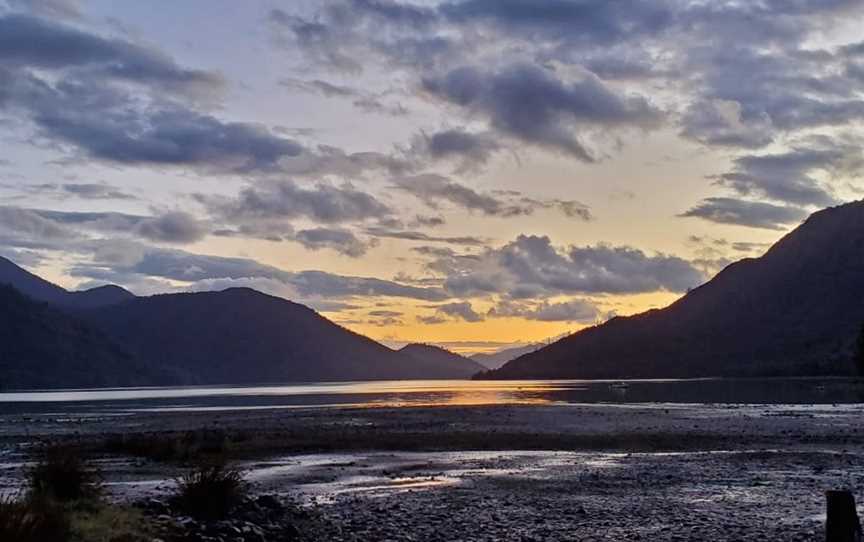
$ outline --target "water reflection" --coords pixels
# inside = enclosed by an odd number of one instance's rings
[[[561,380],[485,381],[445,380],[423,381],[386,381],[294,384],[281,386],[158,388],[133,388],[20,392],[0,393],[0,413],[47,412],[74,412],[81,415],[119,414],[140,411],[183,411],[343,406],[394,407],[453,405],[580,403],[677,403],[788,404],[864,403],[864,382],[860,379],[832,378],[798,378],[794,379],[725,379],[602,381]]]

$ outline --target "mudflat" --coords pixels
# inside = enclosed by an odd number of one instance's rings
[[[220,453],[243,468],[257,491],[287,494],[320,513],[325,540],[814,540],[821,537],[825,489],[848,488],[864,495],[864,405],[770,405],[594,404],[590,405],[484,405],[398,408],[322,408],[137,412],[121,416],[82,415],[69,413],[9,414],[0,416],[2,488],[9,491],[21,483],[21,468],[30,444],[45,439],[73,442],[91,451],[97,459],[112,495],[119,500],[155,499],[168,492],[184,458],[159,457],[161,442],[207,443],[219,439]]]

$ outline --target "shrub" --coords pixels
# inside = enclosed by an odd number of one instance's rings
[[[185,513],[197,519],[214,520],[225,518],[248,495],[248,486],[244,479],[241,471],[232,468],[228,468],[221,464],[215,464],[195,467],[177,480],[177,493],[174,498],[174,504]]]
[[[28,481],[32,498],[37,499],[53,499],[61,502],[65,502],[95,498],[102,492],[98,472],[84,461],[79,450],[69,446],[49,446],[42,449],[37,462],[28,472]]]
[[[0,498],[0,539],[4,542],[39,542],[67,540],[69,535],[69,523],[63,509],[48,499],[31,497],[24,499],[6,496]]]

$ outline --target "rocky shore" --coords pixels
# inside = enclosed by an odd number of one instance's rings
[[[822,537],[825,489],[848,488],[864,498],[864,408],[857,406],[647,405],[577,405],[573,406],[524,406],[236,411],[212,413],[156,413],[83,420],[57,416],[5,415],[0,422],[3,443],[0,458],[0,492],[14,490],[28,446],[41,439],[59,439],[92,444],[113,500],[142,504],[147,516],[166,525],[183,525],[182,531],[165,530],[162,540],[285,540],[398,541],[589,541],[698,541],[818,540]],[[156,503],[164,503],[182,463],[155,460],[98,447],[114,435],[138,435],[150,442],[206,431],[221,435],[232,464],[243,470],[254,495],[230,521],[209,525],[180,517]]]

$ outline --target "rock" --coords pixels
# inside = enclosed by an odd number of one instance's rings
[[[255,501],[257,505],[263,508],[271,510],[281,511],[285,508],[282,502],[278,500],[275,496],[271,495],[260,495]]]

